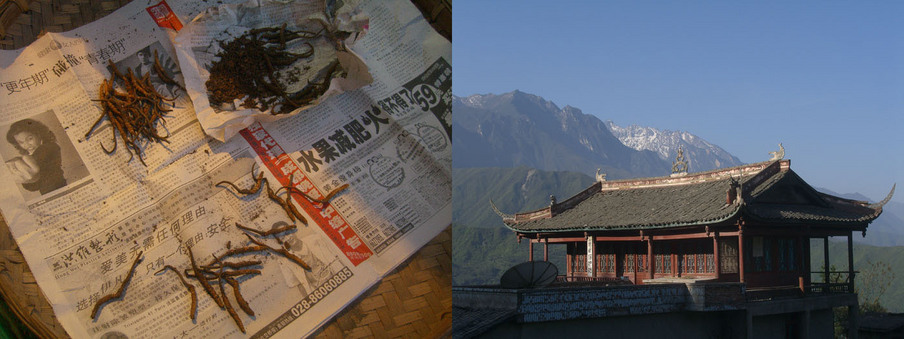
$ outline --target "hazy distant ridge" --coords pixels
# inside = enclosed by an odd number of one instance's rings
[[[580,109],[567,105],[561,108],[542,97],[518,91],[503,94],[487,94],[453,98],[454,123],[454,139],[453,161],[456,168],[526,166],[542,170],[575,171],[593,176],[599,167],[611,179],[669,175],[679,144],[685,150],[691,173],[741,165],[740,160],[723,149],[689,132],[677,132],[633,125],[628,127],[621,127],[610,121],[604,122],[595,116],[583,113]]]
[[[672,163],[662,160],[652,151],[638,151],[624,145],[610,132],[603,121],[576,108],[568,106],[561,108],[541,97],[518,91],[498,95],[492,94],[453,98],[453,163],[455,168],[498,167],[510,167],[525,166],[542,170],[563,171],[574,171],[593,176],[599,167],[612,179],[668,175]]]

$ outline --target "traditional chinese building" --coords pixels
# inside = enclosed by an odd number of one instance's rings
[[[530,241],[530,259],[535,246],[542,246],[546,258],[549,244],[567,244],[567,261],[563,279],[569,281],[608,280],[628,280],[636,285],[662,278],[694,278],[714,281],[746,283],[748,290],[791,286],[801,290],[827,287],[811,283],[810,240],[837,236],[848,238],[848,276],[853,276],[851,246],[854,233],[865,233],[870,222],[879,216],[893,192],[884,200],[875,204],[841,198],[816,191],[790,168],[790,160],[774,160],[749,165],[691,174],[681,172],[665,177],[607,181],[601,175],[594,185],[561,203],[553,200],[548,208],[512,215],[501,214],[505,225],[517,234],[518,239]],[[853,279],[832,288],[853,290]],[[828,245],[823,256],[828,263]],[[827,269],[819,268],[828,276]]]
[[[493,206],[507,227],[516,233],[518,241],[529,241],[529,261],[539,245],[547,261],[549,245],[566,245],[567,259],[558,285],[544,289],[518,289],[462,287],[453,290],[459,295],[460,310],[470,310],[469,305],[482,305],[475,309],[508,310],[509,316],[489,333],[531,335],[559,326],[588,329],[588,333],[628,331],[648,335],[658,333],[656,329],[631,327],[628,323],[644,324],[655,318],[662,328],[672,328],[690,335],[742,337],[803,337],[831,335],[832,307],[849,307],[852,335],[856,337],[857,299],[854,292],[853,234],[865,234],[868,224],[879,216],[895,190],[879,203],[849,200],[816,191],[792,170],[781,149],[770,161],[688,175],[680,150],[671,176],[610,181],[598,174],[596,183],[578,194],[559,203],[553,196],[547,208],[507,216]],[[848,258],[845,272],[830,272],[828,237],[846,237]],[[823,253],[810,253],[813,238],[825,243]],[[811,267],[811,255],[824,255],[825,267]],[[484,315],[478,322],[492,317]]]

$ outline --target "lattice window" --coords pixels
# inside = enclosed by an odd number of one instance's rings
[[[686,273],[695,273],[695,267],[694,269],[695,259],[694,254],[690,253],[684,253],[684,270],[682,270]]]
[[[586,254],[577,254],[572,256],[572,271],[578,273],[586,273],[587,269]]]
[[[695,254],[696,264],[695,273],[704,273],[706,270],[705,260],[705,256],[703,250],[701,246],[697,246],[697,250]]]
[[[708,273],[715,273],[714,266],[714,254],[710,253],[706,253],[708,254],[705,254],[705,261],[706,267],[705,272]]]
[[[656,273],[671,273],[671,254],[656,254],[655,269]]]
[[[737,238],[723,238],[719,240],[720,252],[720,269],[721,273],[738,273],[738,257]]]
[[[649,255],[645,254],[637,254],[637,271],[640,272],[648,272],[647,268],[648,266],[647,260]]]
[[[615,255],[613,254],[603,254],[602,256],[601,254],[602,260],[601,271],[607,273],[614,273],[615,271]]]

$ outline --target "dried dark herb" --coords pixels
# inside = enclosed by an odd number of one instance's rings
[[[270,27],[253,29],[232,40],[218,42],[221,50],[217,55],[218,59],[210,67],[210,76],[206,84],[210,103],[215,106],[232,103],[236,100],[241,100],[243,108],[253,108],[263,111],[271,110],[271,114],[286,114],[311,102],[325,92],[329,85],[329,80],[341,71],[337,59],[315,75],[314,79],[299,91],[292,93],[287,92],[289,86],[299,80],[291,74],[282,75],[284,70],[288,72],[297,61],[313,57],[315,49],[311,41],[322,37],[321,32],[295,31],[287,30],[285,24],[280,27]],[[302,40],[301,45],[308,47],[301,53],[294,53],[287,50],[287,44],[295,40]]]

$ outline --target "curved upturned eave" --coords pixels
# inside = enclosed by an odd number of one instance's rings
[[[724,217],[716,219],[674,223],[637,225],[626,225],[614,227],[585,227],[580,227],[560,229],[550,230],[528,230],[516,228],[512,226],[519,223],[510,223],[504,222],[505,227],[513,231],[523,233],[553,233],[576,232],[609,231],[632,230],[641,230],[667,228],[673,227],[696,226],[702,226],[725,222],[739,215],[742,205],[738,204],[734,204],[734,209]]]
[[[845,225],[865,223],[868,224],[872,222],[880,216],[884,210],[880,207],[872,213],[866,214],[858,218],[831,218],[827,217],[822,219],[798,218],[790,218],[786,217],[779,219],[759,216],[751,211],[744,213],[744,216],[754,221],[769,223],[774,223],[779,222],[789,224],[811,224],[816,223],[834,225]]]

